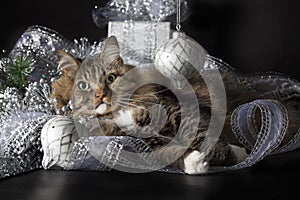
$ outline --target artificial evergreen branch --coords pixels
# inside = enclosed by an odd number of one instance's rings
[[[2,85],[6,88],[7,87],[14,87],[20,90],[24,90],[27,84],[27,80],[34,68],[32,67],[34,63],[34,61],[32,58],[28,57],[21,56],[17,56],[17,57],[13,59],[9,59],[1,69],[0,76]]]

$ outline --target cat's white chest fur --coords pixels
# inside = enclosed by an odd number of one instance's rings
[[[128,130],[132,130],[136,128],[136,125],[134,120],[132,116],[132,110],[128,109],[126,110],[122,110],[117,113],[118,115],[115,119],[116,124],[121,128],[124,128]]]
[[[101,115],[105,113],[107,110],[108,106],[105,104],[100,104],[96,109],[95,111],[96,113]]]

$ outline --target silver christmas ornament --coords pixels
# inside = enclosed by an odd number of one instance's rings
[[[205,62],[205,58],[207,54],[206,50],[199,44],[183,33],[184,32],[175,31],[172,38],[161,46],[161,47],[156,50],[155,57],[155,66],[157,70],[161,72],[164,76],[168,77],[175,85],[178,89],[182,89],[190,78],[194,75],[195,69],[200,72],[204,67]]]
[[[62,167],[65,167],[68,161],[69,153],[72,150],[73,142],[78,139],[74,123],[71,119],[63,116],[58,116],[53,118],[46,123],[43,128],[41,132],[41,142],[44,155],[42,162],[42,166],[46,169],[48,169],[55,165]]]

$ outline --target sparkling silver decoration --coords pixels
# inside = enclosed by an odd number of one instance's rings
[[[164,75],[174,82],[178,89],[184,88],[186,81],[184,80],[188,80],[195,74],[195,69],[199,71],[203,71],[205,62],[205,58],[207,54],[206,50],[199,44],[195,41],[188,37],[182,32],[175,31],[173,34],[173,39],[169,40],[156,50],[155,57],[155,65],[156,69],[160,71]]]
[[[42,113],[31,113],[20,113],[17,115],[12,115],[0,121],[1,128],[0,135],[0,178],[8,177],[14,175],[42,168],[41,163],[43,155],[41,148],[40,133],[42,126],[52,117],[46,115]]]
[[[41,142],[44,154],[42,162],[42,166],[46,169],[48,169],[56,165],[56,166],[65,167],[65,163],[67,163],[69,159],[71,151],[75,141],[79,139],[76,130],[75,126],[73,122],[70,118],[61,116],[57,116],[49,120],[44,126],[41,132]]]
[[[103,7],[96,7],[93,11],[93,19],[95,23],[98,27],[103,27],[110,21],[123,21],[127,20],[140,21],[152,21],[159,22],[163,21],[176,22],[176,15],[177,9],[176,4],[176,0],[111,0]],[[182,21],[188,17],[188,10],[187,1],[183,0],[180,0],[181,6],[181,17]]]
[[[25,95],[22,102],[24,106],[22,110],[24,111],[35,112],[41,112],[46,113],[50,115],[55,113],[55,103],[54,101],[50,99],[51,89],[48,83],[43,79],[42,79],[38,82],[31,83],[27,86]]]
[[[19,89],[7,87],[3,92],[0,92],[0,107],[3,115],[7,116],[24,112],[40,112],[50,114],[55,114],[55,102],[50,99],[50,95],[51,91],[50,86],[46,83],[35,82],[29,84],[26,88],[25,95]]]
[[[90,43],[87,38],[84,37],[77,39],[74,39],[74,44],[73,49],[69,52],[77,58],[83,59],[89,55],[93,55],[100,52],[102,47],[102,43],[100,42],[96,42]]]
[[[122,54],[122,59],[123,57],[125,63],[133,64],[134,65],[142,63],[153,63],[154,57],[154,53],[155,49],[162,45],[166,41],[170,39],[171,30],[169,22],[152,22],[130,21],[123,21],[125,22],[118,21],[114,21],[108,23],[108,36],[114,35],[118,40]]]
[[[18,89],[16,88],[7,87],[5,90],[0,92],[0,103],[2,114],[7,115],[11,115],[9,114],[14,113],[18,110],[21,110],[23,106],[22,102],[22,95],[20,94]]]

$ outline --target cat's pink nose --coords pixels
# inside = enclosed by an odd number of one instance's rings
[[[102,101],[103,97],[104,99],[105,93],[97,93],[96,96],[97,97],[101,99]]]

